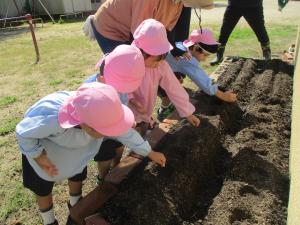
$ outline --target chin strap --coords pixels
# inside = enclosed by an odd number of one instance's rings
[[[201,31],[202,34],[202,28],[201,21],[202,23],[201,16],[201,9],[199,9],[199,14],[196,8],[194,8],[194,11],[198,19],[199,23],[199,27]]]

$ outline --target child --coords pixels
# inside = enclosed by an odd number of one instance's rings
[[[140,85],[145,74],[145,66],[144,59],[143,55],[139,49],[135,46],[122,44],[116,47],[112,52],[105,55],[98,62],[95,67],[99,69],[99,73],[97,73],[89,77],[84,83],[96,82],[100,82],[105,83],[114,87],[117,91],[121,100],[122,104],[128,105],[128,93],[130,93],[137,89]]]
[[[168,41],[165,27],[159,22],[153,19],[147,19],[140,24],[134,33],[133,37],[134,37],[133,45],[138,46],[144,55],[145,59],[146,72],[141,85],[137,90],[132,93],[130,103],[132,109],[135,115],[136,122],[139,123],[144,122],[151,123],[151,118],[155,104],[158,86],[160,86],[164,89],[176,108],[181,117],[185,117],[192,125],[197,126],[200,124],[200,120],[192,114],[195,110],[194,106],[189,101],[189,96],[176,78],[167,62],[164,60],[168,52],[173,48]]]
[[[131,128],[134,122],[134,118],[133,114],[129,108],[122,105],[116,92],[112,87],[96,82],[84,84],[74,92],[64,91],[54,93],[44,97],[27,110],[25,117],[16,127],[16,134],[19,147],[22,153],[23,179],[24,186],[34,192],[37,197],[37,201],[43,221],[44,225],[58,224],[55,218],[53,210],[52,189],[55,182],[65,179],[69,180],[70,203],[72,207],[81,198],[82,182],[86,178],[87,174],[86,166],[98,152],[104,136],[114,137],[132,149],[140,155],[147,156],[164,167],[166,160],[162,153],[152,151],[148,142],[144,141],[138,133]]]
[[[105,83],[115,88],[119,95],[122,104],[127,105],[128,103],[128,93],[135,91],[140,85],[145,72],[145,67],[144,58],[141,52],[137,47],[123,44],[116,47],[111,53],[107,54],[97,63],[96,67],[100,69],[100,73],[95,74],[89,77],[84,83],[97,82]],[[118,164],[122,156],[125,147],[118,141],[110,139],[105,139],[102,144],[99,153],[93,159],[97,162],[98,168],[97,183],[100,184],[104,182],[104,179],[110,168]]]
[[[189,60],[183,57],[176,59],[169,53],[166,60],[169,64],[174,72],[178,72],[186,75],[202,90],[209,95],[214,95],[220,99],[227,102],[236,102],[236,95],[232,91],[228,91],[224,92],[218,89],[218,85],[212,83],[212,79],[203,71],[199,65],[199,62],[205,61],[207,57],[211,54],[216,53],[219,44],[215,40],[212,32],[208,29],[204,29],[200,30],[196,30],[192,31],[188,40],[186,40],[182,43],[177,43],[177,47],[181,48],[184,51],[188,51],[192,55],[192,59]]]

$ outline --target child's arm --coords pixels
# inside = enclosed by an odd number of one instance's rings
[[[133,129],[128,129],[130,130],[126,133],[120,136],[116,137],[111,137],[109,138],[116,139],[129,148],[136,153],[145,157],[148,157],[153,161],[164,167],[166,162],[166,159],[163,153],[157,152],[152,150],[151,147],[148,142],[143,139],[137,131]]]
[[[179,71],[185,74],[202,90],[207,94],[213,96],[214,94],[215,96],[218,89],[217,85],[212,83],[212,80],[207,74],[204,70],[199,67],[199,64],[194,61],[192,62],[185,59],[181,59],[178,63],[178,68],[182,71]]]
[[[58,175],[58,171],[56,167],[48,157],[46,152],[44,149],[41,154],[36,158],[34,158],[34,159],[39,166],[51,177]]]
[[[147,112],[140,102],[139,103],[136,99],[132,98],[129,100],[129,104],[135,108],[139,113],[144,114]]]
[[[217,85],[212,83],[212,80],[200,66],[192,63],[186,59],[182,59],[178,64],[178,68],[182,70],[182,72],[188,76],[197,86],[207,94],[212,96],[214,95],[220,99],[227,102],[235,102],[236,100],[236,94],[235,94],[231,91],[223,92],[219,90]]]
[[[179,82],[167,62],[163,61],[161,66],[160,67],[163,71],[160,72],[163,73],[162,78],[160,81],[160,86],[166,91],[167,95],[176,108],[178,112],[181,117],[186,117],[186,118],[191,124],[195,126],[199,126],[200,122],[199,118],[193,115],[194,111],[195,111],[195,107],[190,103],[188,94]]]
[[[41,144],[40,139],[45,138],[51,135],[56,134],[63,131],[63,129],[59,127],[56,116],[47,115],[49,116],[44,116],[28,117],[24,118],[16,127],[16,135],[18,144],[20,149],[22,153],[28,157],[33,158],[37,163],[49,176],[53,176],[57,175],[57,170],[55,166],[49,159],[44,148]]]

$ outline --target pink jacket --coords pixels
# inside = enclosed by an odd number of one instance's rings
[[[189,97],[187,93],[178,80],[174,74],[168,63],[164,59],[160,64],[158,68],[146,68],[145,75],[139,88],[129,96],[135,99],[146,109],[146,114],[141,114],[136,111],[134,107],[130,107],[134,113],[136,122],[138,123],[143,121],[146,122],[150,122],[157,96],[158,86],[161,86],[166,92],[169,98],[176,108],[178,112],[181,117],[186,117],[190,115],[195,111],[195,107],[189,102]]]

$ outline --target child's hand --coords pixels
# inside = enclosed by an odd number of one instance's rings
[[[192,56],[190,52],[187,52],[183,54],[182,57],[188,60],[191,60],[192,58]]]
[[[148,156],[151,160],[163,167],[165,167],[166,161],[166,159],[163,153],[152,151],[151,151]]]
[[[192,59],[192,56],[190,52],[186,52],[181,56],[179,56],[175,57],[176,62],[177,61],[183,58],[183,59],[190,60]]]
[[[139,102],[135,99],[131,99],[130,102],[131,105],[135,107],[135,108],[139,113],[144,114],[146,113],[146,111],[143,106],[142,106],[140,102]]]
[[[232,90],[228,90],[230,91],[226,91],[224,94],[224,101],[229,102],[236,102],[237,100],[237,95],[235,93],[234,94]]]
[[[196,127],[198,127],[200,124],[200,119],[194,115],[193,114],[187,117],[186,118],[189,123]]]
[[[51,177],[58,175],[58,171],[56,167],[51,161],[48,157],[46,152],[47,151],[43,150],[42,154],[36,158],[34,158],[34,159],[41,168]]]

